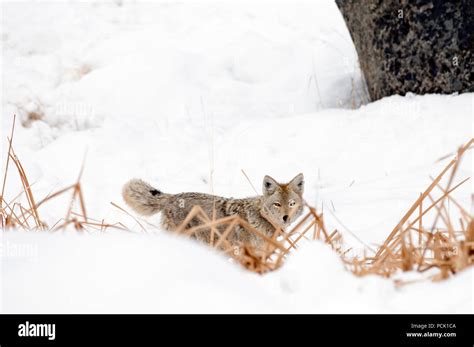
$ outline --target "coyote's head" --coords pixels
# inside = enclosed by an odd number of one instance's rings
[[[285,184],[281,184],[269,176],[265,176],[263,182],[263,203],[261,213],[270,222],[275,226],[284,229],[302,214],[304,205],[302,196],[304,189],[304,176],[300,173],[289,182]]]

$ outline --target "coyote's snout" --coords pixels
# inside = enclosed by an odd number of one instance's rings
[[[263,180],[263,195],[241,199],[227,198],[201,193],[190,193],[167,194],[153,187],[140,179],[133,179],[124,185],[122,194],[125,201],[130,207],[140,214],[148,216],[162,211],[162,222],[164,227],[169,230],[174,230],[183,222],[193,206],[199,205],[209,216],[215,215],[216,218],[222,218],[227,216],[238,215],[259,231],[268,236],[272,236],[278,227],[283,231],[302,213],[304,205],[302,196],[304,189],[304,179],[303,174],[299,174],[288,183],[281,184],[269,176],[265,176]],[[260,249],[265,246],[265,241],[253,233],[237,226],[227,238],[231,245],[248,244]],[[195,237],[209,243],[210,235],[210,230],[205,230],[198,233]],[[190,221],[186,227],[192,227],[200,224],[199,220],[195,219]]]

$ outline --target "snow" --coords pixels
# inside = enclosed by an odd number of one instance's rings
[[[120,194],[122,184],[132,177],[141,177],[166,192],[199,191],[238,197],[256,194],[241,172],[243,168],[257,189],[265,173],[285,182],[301,171],[306,175],[306,200],[319,208],[323,205],[327,225],[342,232],[346,244],[359,250],[362,246],[351,234],[374,246],[381,243],[431,179],[447,164],[447,160],[437,161],[473,136],[473,94],[454,95],[394,96],[368,104],[350,37],[333,0],[301,3],[157,3],[124,2],[106,3],[2,3],[2,82],[1,153],[5,153],[13,113],[19,117],[13,144],[38,198],[75,182],[85,157],[85,168],[81,181],[89,215],[113,223],[120,221],[138,232],[108,231],[106,235],[80,234],[71,230],[49,234],[14,231],[2,233],[2,312],[186,312],[443,313],[473,313],[473,269],[440,283],[418,282],[398,289],[391,280],[373,277],[357,278],[345,270],[337,255],[319,242],[304,242],[279,271],[262,276],[249,273],[205,247],[149,226],[150,234],[141,234],[134,220],[110,205],[111,200],[124,207]],[[69,195],[51,201],[40,208],[40,216],[51,226],[66,214]],[[13,198],[22,189],[11,168],[5,196]],[[469,209],[472,186],[465,184],[453,195]],[[459,170],[458,180],[472,175],[472,155],[466,156]],[[42,121],[28,121],[28,112],[42,115]],[[20,245],[26,245],[27,254],[15,254]],[[158,225],[159,216],[146,219],[150,224]],[[420,278],[419,274],[401,274],[402,278]]]
[[[462,273],[448,281],[437,283],[417,283],[398,289],[389,281],[374,276],[359,278],[344,270],[339,258],[329,247],[318,242],[309,243],[297,251],[279,271],[263,276],[248,272],[206,247],[169,234],[143,235],[124,232],[97,236],[76,233],[44,235],[17,231],[3,235],[3,279],[3,313],[51,312],[56,313],[230,313],[421,313],[472,313],[472,270]]]

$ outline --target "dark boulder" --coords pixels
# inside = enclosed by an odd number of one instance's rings
[[[474,42],[474,0],[335,0],[346,22],[357,51],[361,68],[364,74],[372,101],[389,95],[398,94],[403,95],[410,91],[417,94],[436,93],[473,92],[474,75],[472,61]]]

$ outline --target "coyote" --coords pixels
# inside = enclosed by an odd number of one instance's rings
[[[147,216],[162,212],[162,226],[168,230],[176,230],[183,222],[192,208],[198,204],[209,217],[213,216],[217,219],[233,215],[237,215],[247,222],[257,230],[271,238],[278,228],[283,232],[292,222],[302,214],[304,206],[303,198],[304,184],[304,174],[299,174],[288,183],[281,184],[269,176],[265,176],[263,180],[263,195],[240,199],[228,198],[201,193],[190,192],[174,194],[164,193],[139,179],[133,179],[124,185],[122,193],[124,200],[132,209],[141,214]],[[248,245],[253,247],[257,250],[263,250],[266,245],[266,240],[238,225],[226,238],[232,246]],[[211,231],[206,229],[193,235],[197,239],[209,243]],[[199,220],[193,219],[185,227],[190,228],[200,224]],[[221,233],[224,231],[217,228]]]

